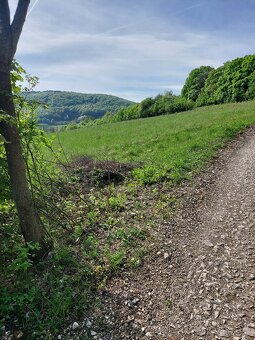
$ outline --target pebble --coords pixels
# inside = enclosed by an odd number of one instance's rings
[[[169,254],[168,253],[164,253],[164,259],[168,259],[169,258]]]
[[[204,310],[206,311],[210,311],[212,307],[210,303],[206,303],[203,307]]]
[[[128,320],[127,318],[126,323],[130,323],[130,322],[134,321],[134,316],[128,316]]]
[[[215,311],[214,315],[215,317],[216,320],[219,316],[220,312],[219,311]]]
[[[248,324],[248,327],[253,328],[255,328],[255,323],[252,323]]]
[[[86,325],[89,329],[92,325],[92,324],[90,320],[88,320],[86,321]]]
[[[145,336],[151,338],[153,335],[151,332],[146,332]]]
[[[229,338],[230,336],[230,332],[227,330],[221,330],[219,334],[220,337],[222,338],[226,337],[224,338]]]
[[[246,327],[243,329],[244,334],[252,337],[255,337],[255,329],[254,328]]]
[[[199,327],[195,329],[195,333],[199,335],[200,336],[202,336],[206,334],[206,329],[203,327],[199,328],[201,327]]]
[[[79,326],[80,325],[76,322],[74,322],[72,326],[73,331],[74,330],[78,328]]]
[[[250,280],[252,281],[255,280],[255,274],[250,274],[249,279]]]
[[[208,240],[206,240],[202,243],[204,243],[204,245],[211,248],[214,247],[213,243]]]

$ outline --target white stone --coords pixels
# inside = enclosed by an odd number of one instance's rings
[[[86,325],[89,329],[92,325],[92,324],[90,320],[88,320],[86,321]]]
[[[74,322],[72,326],[73,331],[74,330],[78,328],[79,326],[80,325],[76,322]]]
[[[169,258],[169,254],[165,252],[164,255],[164,259],[168,259]]]

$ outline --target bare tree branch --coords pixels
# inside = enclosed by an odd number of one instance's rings
[[[11,25],[12,39],[12,52],[14,57],[15,51],[16,53],[17,46],[22,30],[26,17],[28,9],[30,2],[30,0],[19,0],[18,4],[13,21]]]

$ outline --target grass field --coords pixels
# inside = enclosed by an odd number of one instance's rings
[[[156,180],[161,177],[169,177],[177,180],[195,171],[199,170],[208,159],[214,155],[216,150],[228,140],[248,126],[255,123],[255,101],[204,107],[187,112],[164,116],[136,120],[91,127],[59,133],[59,139],[67,155],[74,157],[84,155],[99,159],[112,159],[124,162],[144,162],[143,170],[137,172],[137,176],[145,182],[150,181],[149,177]]]

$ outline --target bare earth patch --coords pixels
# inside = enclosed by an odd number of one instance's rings
[[[124,181],[126,177],[130,176],[130,172],[139,165],[135,164],[126,164],[111,160],[99,161],[89,157],[80,157],[74,161],[70,164],[66,166],[67,169],[78,176],[83,186],[94,186],[95,184],[103,186],[113,183],[118,184]]]
[[[253,126],[233,141],[224,149],[220,151],[214,162],[190,184],[181,186],[174,194],[181,199],[181,209],[172,219],[167,219],[157,227],[157,237],[160,243],[160,249],[151,254],[150,261],[145,261],[143,266],[131,272],[125,272],[109,281],[105,291],[102,295],[102,305],[95,312],[94,317],[101,318],[106,326],[103,331],[101,326],[92,325],[95,339],[170,339],[174,340],[209,339],[239,339],[246,340],[255,339],[255,179],[255,130]]]

